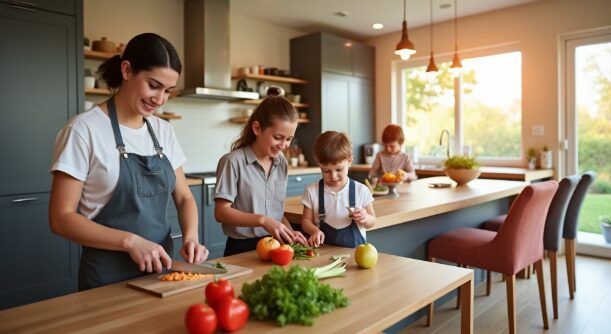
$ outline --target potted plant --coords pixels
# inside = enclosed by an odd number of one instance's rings
[[[89,38],[85,37],[84,38],[84,50],[91,50],[90,42]]]
[[[444,161],[445,172],[448,177],[457,183],[457,185],[462,185],[467,183],[480,176],[479,164],[476,159],[476,157],[462,156],[453,156]]]
[[[534,170],[536,167],[536,158],[537,154],[535,149],[533,148],[529,148],[527,152],[527,157],[528,167],[529,169]]]
[[[606,243],[611,244],[611,217],[609,216],[603,216],[599,217],[600,226],[602,231],[602,233],[605,239]]]
[[[544,146],[543,149],[540,154],[540,168],[547,169],[551,169],[552,167],[553,160],[552,159],[552,154],[551,150],[549,150],[547,146]]]

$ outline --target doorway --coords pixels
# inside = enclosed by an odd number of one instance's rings
[[[611,244],[605,242],[602,233],[601,222],[607,217],[611,217],[611,27],[562,36],[560,40],[561,45],[562,93],[561,106],[563,110],[563,117],[566,153],[564,166],[558,166],[565,171],[564,175],[581,174],[590,169],[598,174],[585,199],[580,216],[577,240],[577,251],[582,254],[611,257]]]

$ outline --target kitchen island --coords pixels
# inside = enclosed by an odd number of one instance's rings
[[[489,179],[514,180],[528,182],[539,181],[551,179],[554,175],[554,169],[534,169],[534,170],[518,167],[501,167],[483,166],[479,168],[481,172],[480,178]],[[415,165],[415,172],[419,178],[425,178],[435,176],[446,176],[442,166],[422,165]],[[359,181],[363,181],[367,176],[372,165],[364,164],[352,165],[349,172]]]
[[[377,265],[372,269],[358,269],[353,260],[349,259],[345,277],[335,277],[323,281],[335,288],[342,288],[351,302],[349,306],[315,318],[313,326],[290,325],[285,327],[276,327],[274,323],[249,320],[240,333],[378,333],[452,290],[459,288],[461,295],[461,333],[473,333],[473,270],[388,255],[380,253]],[[0,332],[14,333],[29,332],[50,332],[67,333],[72,332],[95,333],[107,332],[122,333],[187,333],[184,323],[185,313],[190,305],[204,302],[203,287],[169,297],[161,298],[130,288],[123,282],[115,284],[6,310],[0,312]],[[251,282],[260,277],[271,268],[271,263],[260,261],[253,251],[219,259],[224,263],[252,268],[254,273],[230,280],[239,296],[243,282]],[[297,264],[308,267],[326,265],[331,255],[353,253],[352,249],[324,245],[320,250],[320,256],[309,260],[295,260]]]
[[[426,259],[426,242],[436,236],[460,227],[478,227],[486,220],[507,212],[514,198],[528,184],[520,181],[510,181],[478,178],[465,185],[459,186],[448,178],[441,176],[415,180],[414,182],[401,184],[398,188],[399,198],[388,198],[384,196],[376,196],[373,205],[376,215],[376,223],[367,233],[367,240],[375,245],[380,251],[391,254],[419,259]],[[291,223],[299,225],[303,208],[300,195],[288,198],[285,202],[285,214]],[[447,188],[429,188],[431,183],[449,183],[453,186]]]

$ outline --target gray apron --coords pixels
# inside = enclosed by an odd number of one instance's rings
[[[166,213],[168,204],[176,184],[175,174],[171,164],[163,153],[151,126],[148,121],[144,119],[155,148],[157,154],[150,156],[142,156],[132,153],[127,153],[121,135],[115,108],[114,96],[107,101],[109,116],[113,130],[116,146],[119,152],[120,170],[117,185],[109,201],[92,221],[108,227],[133,233],[155,243],[162,245],[168,254],[173,254],[172,241],[170,237],[170,226],[168,222]],[[126,280],[146,274],[140,271],[138,264],[133,261],[127,252],[106,250],[83,246],[79,269],[79,290],[85,290]]]

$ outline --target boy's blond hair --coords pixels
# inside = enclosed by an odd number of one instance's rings
[[[352,158],[352,146],[351,141],[345,133],[334,131],[327,131],[317,136],[314,145],[314,155],[317,163],[322,165],[337,164],[345,160],[348,160]]]

